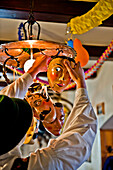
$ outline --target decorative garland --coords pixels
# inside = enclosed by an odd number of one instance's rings
[[[94,65],[85,72],[85,79],[87,79],[91,77],[102,65],[105,61],[106,59],[107,61],[107,59],[113,50],[113,39],[105,51],[97,61]]]
[[[67,23],[67,30],[70,30],[70,33],[77,34],[82,34],[92,29],[93,28],[98,26],[102,24],[102,20],[103,21],[110,17],[113,13],[113,0],[99,0],[99,2],[90,10],[85,14],[71,19],[69,23]]]
[[[85,79],[88,79],[89,78],[99,69],[109,56],[113,50],[113,39],[105,51],[93,66],[86,71],[85,72]],[[16,72],[17,74],[22,75],[25,73],[23,70],[14,68],[10,66],[7,66],[7,68],[9,68],[11,70]],[[43,84],[49,85],[48,81],[43,80],[38,77],[36,77],[35,81],[34,79],[35,83],[37,81]],[[65,91],[66,90],[68,90],[75,87],[76,85],[76,83],[74,82],[70,84],[66,87]]]

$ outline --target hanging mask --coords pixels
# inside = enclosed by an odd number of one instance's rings
[[[26,134],[26,138],[25,139],[24,144],[26,144],[30,142],[35,132],[36,127],[37,123],[37,119],[34,117],[33,117],[31,125],[28,130]]]
[[[52,122],[51,123],[43,122],[43,124],[47,131],[50,131],[48,132],[56,136],[59,136],[61,133],[65,118],[64,108],[62,104],[58,102],[54,104],[56,111],[56,119]]]
[[[30,93],[26,98],[26,99],[30,105],[33,111],[34,117],[35,117],[39,120],[42,121],[51,122],[55,120],[56,116],[56,112],[54,106],[54,104],[52,100],[47,94],[47,92],[46,94],[43,88],[41,93]]]
[[[69,61],[70,61],[71,67],[72,65],[72,68],[75,63],[74,59],[72,58],[71,58],[64,56],[58,56],[54,58],[50,61],[47,71],[47,75],[49,84],[52,90],[58,93],[61,93],[66,87],[70,82],[71,79],[67,70],[64,64],[63,65],[63,60],[66,59]]]

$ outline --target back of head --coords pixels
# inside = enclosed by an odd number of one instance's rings
[[[8,152],[18,145],[18,144],[25,135],[31,123],[32,119],[32,110],[29,104],[24,100],[23,100],[16,98],[9,98],[9,97],[4,95],[0,95],[0,128],[1,132],[0,149],[0,155],[2,155]]]

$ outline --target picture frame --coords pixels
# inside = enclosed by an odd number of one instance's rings
[[[104,114],[105,114],[105,103],[103,102],[98,104],[97,105],[96,107],[97,111],[97,115]]]

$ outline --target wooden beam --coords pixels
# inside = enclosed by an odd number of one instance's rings
[[[49,13],[52,14],[52,13],[56,14],[60,14],[69,15],[69,14],[73,15],[81,15],[85,13],[91,9],[97,3],[93,2],[78,2],[74,2],[66,0],[48,0],[39,0],[37,1],[35,0],[32,8],[33,12]],[[6,9],[15,10],[26,11],[30,11],[31,9],[31,7],[30,0],[20,0],[10,1],[10,4],[8,0],[0,0],[0,9]]]
[[[33,13],[37,21],[55,22],[62,23],[67,23],[69,22],[71,18],[85,14],[87,12],[95,6],[96,2],[86,2],[62,0],[63,1],[57,0],[37,0],[39,1],[34,1],[33,9]],[[0,3],[0,18],[4,18],[19,19],[23,19],[27,20],[29,16],[30,8],[30,1],[28,0],[20,0],[10,1],[10,4],[8,0],[1,0]],[[106,26],[113,27],[113,15],[103,22],[102,26]]]
[[[83,45],[88,52],[90,57],[90,60],[95,60],[93,59],[97,60],[103,53],[107,48],[107,46],[93,46]],[[112,54],[110,54],[108,59],[109,61],[113,61],[113,52],[110,53]]]
[[[33,13],[36,21],[40,21],[51,22],[61,23],[65,23],[69,22],[69,20],[73,17],[71,16],[58,14],[54,14],[44,13],[35,12]],[[4,18],[15,19],[23,19],[28,20],[29,14],[29,12],[25,11],[10,10],[4,9],[0,9],[0,18]]]

